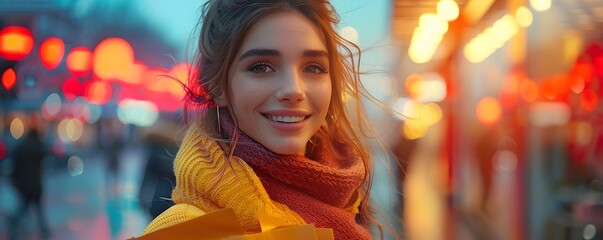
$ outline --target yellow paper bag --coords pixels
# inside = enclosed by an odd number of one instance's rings
[[[246,233],[241,225],[232,209],[222,209],[167,228],[161,229],[138,238],[133,238],[130,240],[159,240],[172,239],[187,240],[191,239],[200,240],[218,239],[239,240],[278,240],[282,239],[293,240],[334,240],[332,229],[324,228],[317,228],[311,224],[296,225],[287,223],[280,219],[269,216],[258,216],[261,226],[262,232],[258,233]]]
[[[138,240],[165,240],[169,239],[190,240],[194,240],[226,239],[231,236],[243,235],[245,232],[232,209],[222,209],[187,221],[176,225],[155,231],[140,237],[131,239]]]

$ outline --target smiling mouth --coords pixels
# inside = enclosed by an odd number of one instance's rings
[[[274,115],[262,114],[264,117],[272,121],[286,123],[294,123],[301,122],[308,118],[310,116],[280,116]]]

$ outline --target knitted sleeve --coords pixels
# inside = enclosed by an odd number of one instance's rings
[[[152,222],[147,225],[142,234],[143,235],[162,229],[167,228],[203,215],[206,213],[193,205],[183,203],[181,204],[177,204],[171,207],[165,211],[155,218]]]

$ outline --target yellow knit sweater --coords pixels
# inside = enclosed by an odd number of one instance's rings
[[[176,178],[176,186],[172,194],[173,200],[176,204],[155,218],[145,229],[142,234],[144,235],[154,231],[172,226],[222,208],[232,208],[247,232],[260,232],[260,226],[257,218],[258,214],[272,216],[293,224],[304,224],[305,222],[300,216],[285,205],[271,200],[256,174],[242,159],[233,156],[229,162],[227,162],[225,153],[216,141],[203,136],[197,127],[191,127],[184,138],[183,143],[177,154],[174,164],[174,170]]]

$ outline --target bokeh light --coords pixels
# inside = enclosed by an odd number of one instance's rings
[[[78,79],[74,77],[69,77],[71,78],[68,78],[63,82],[62,89],[63,96],[68,100],[71,100],[81,95],[81,91],[82,87]]]
[[[0,56],[7,60],[16,61],[21,60],[31,52],[33,48],[34,42],[31,31],[25,27],[15,26],[8,26],[0,30]]]
[[[74,176],[78,176],[82,174],[84,169],[84,164],[82,160],[79,156],[71,156],[68,160],[67,165],[67,169],[70,175],[76,177]]]
[[[60,111],[62,106],[62,102],[60,96],[56,93],[52,93],[48,95],[42,106],[43,109],[51,118],[57,115]]]
[[[120,121],[124,124],[132,124],[137,126],[146,127],[152,126],[157,120],[159,116],[158,108],[151,102],[131,99],[124,99],[119,103],[117,111],[117,116]]]
[[[595,92],[589,89],[585,89],[580,95],[580,99],[579,101],[582,108],[590,112],[591,111],[595,110],[598,104],[598,98]]]
[[[95,80],[87,83],[84,87],[84,95],[87,101],[94,104],[102,104],[106,103],[111,99],[113,92],[111,85],[104,81],[100,80]]]
[[[101,41],[96,47],[93,54],[93,70],[95,75],[102,79],[108,80],[113,79],[121,79],[128,74],[132,67],[135,59],[133,50],[130,44],[125,40],[121,38],[108,38]]]
[[[82,123],[79,119],[75,118],[65,118],[59,122],[57,129],[57,133],[60,139],[65,143],[69,143],[74,142],[80,139],[83,133],[83,129],[84,127]]]
[[[59,38],[55,37],[51,37],[46,40],[41,44],[39,52],[41,61],[43,65],[46,69],[51,70],[55,68],[59,65],[63,58],[65,52],[65,48],[63,40]]]
[[[90,50],[86,47],[79,46],[72,49],[68,55],[66,62],[68,70],[73,74],[77,76],[82,76],[86,74],[90,71],[92,64],[92,54]]]
[[[20,139],[23,135],[25,131],[25,127],[23,122],[21,118],[17,117],[14,117],[10,124],[10,130],[11,136],[15,139]]]
[[[13,68],[7,68],[3,73],[1,78],[3,87],[8,90],[12,89],[15,86],[16,82],[16,74]]]
[[[486,97],[481,99],[478,103],[476,107],[476,114],[479,121],[481,124],[488,126],[496,124],[500,119],[502,115],[502,109],[501,105],[498,100],[492,97]]]

